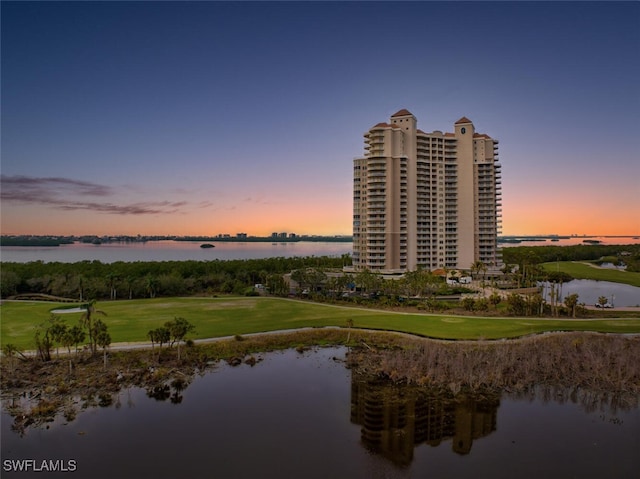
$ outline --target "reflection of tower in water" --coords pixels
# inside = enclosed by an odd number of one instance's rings
[[[488,435],[496,429],[497,409],[499,405],[499,399],[485,400],[481,401],[467,397],[462,401],[456,403],[454,424],[455,426],[455,432],[453,438],[453,450],[460,454],[467,454],[470,452],[473,440]]]
[[[497,409],[499,405],[499,397],[475,399],[467,395],[460,395],[455,399],[431,389],[396,384],[385,380],[357,380],[353,378],[352,383],[351,406],[351,422],[362,426],[361,435],[363,444],[369,449],[386,457],[397,464],[408,465],[412,460],[414,447],[424,442],[433,447],[438,446],[443,440],[452,439],[452,449],[458,454],[469,454],[473,440],[487,435],[496,429]]]

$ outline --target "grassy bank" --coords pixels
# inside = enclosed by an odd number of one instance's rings
[[[542,265],[546,271],[558,271],[567,273],[577,279],[587,279],[601,281],[607,281],[626,284],[640,288],[640,273],[623,271],[612,269],[601,268],[580,262],[565,261],[567,262],[549,262]]]
[[[196,331],[188,337],[193,339],[210,338],[309,327],[337,326],[345,327],[351,319],[355,328],[363,328],[404,332],[433,338],[452,339],[487,339],[510,338],[548,331],[590,331],[620,333],[640,333],[640,318],[620,320],[613,319],[589,320],[526,318],[494,318],[475,316],[416,314],[360,309],[276,298],[244,297],[226,297],[222,298],[167,298],[97,303],[96,308],[105,312],[107,316],[102,318],[109,327],[112,343],[131,342],[148,342],[147,332],[177,317],[183,317],[195,325]],[[23,349],[34,349],[33,339],[35,328],[49,317],[51,309],[73,305],[36,302],[4,302],[1,307],[1,345],[11,343]],[[68,324],[76,324],[81,313],[60,314]]]

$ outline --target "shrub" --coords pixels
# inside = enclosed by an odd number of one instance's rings
[[[466,311],[474,311],[476,301],[471,297],[466,297],[462,299],[461,303],[463,307]]]
[[[476,311],[487,311],[489,308],[489,300],[485,298],[481,298],[477,300],[476,301],[474,306]]]

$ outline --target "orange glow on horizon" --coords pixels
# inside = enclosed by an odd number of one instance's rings
[[[57,211],[53,214],[43,209],[34,209],[23,207],[2,212],[2,234],[63,235],[133,235],[214,236],[220,234],[229,234],[233,236],[239,233],[245,233],[251,236],[269,236],[274,232],[285,232],[300,235],[351,235],[351,218],[347,212],[339,217],[334,213],[339,210],[322,206],[313,209],[306,207],[297,209],[287,208],[285,212],[274,209],[256,208],[243,210],[239,208],[223,212],[214,212],[206,215],[201,211],[167,215],[157,215],[121,216],[87,212],[73,212]]]
[[[239,233],[245,233],[251,236],[269,236],[274,232],[285,232],[300,235],[352,235],[351,203],[342,199],[320,200],[314,203],[250,204],[240,203],[236,206],[218,210],[196,209],[171,214],[139,215],[117,215],[79,210],[73,211],[55,210],[51,208],[20,205],[2,208],[2,234],[65,235],[173,235],[214,236],[220,234],[228,234],[234,236]],[[585,202],[581,198],[567,199],[566,191],[561,199],[550,196],[533,201],[522,198],[503,200],[502,235],[569,235],[640,236],[640,215],[632,216],[633,208],[612,199],[602,198]]]
[[[633,216],[632,209],[626,204],[622,205],[613,200],[602,198],[585,202],[579,198],[571,199],[566,194],[561,198],[549,197],[533,201],[522,199],[506,204],[503,210],[502,223],[502,235],[522,235],[551,234],[568,235],[575,234],[579,235],[622,236],[637,236],[640,232],[640,215]]]

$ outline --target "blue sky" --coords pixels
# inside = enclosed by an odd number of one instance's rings
[[[272,231],[327,234],[351,234],[352,159],[363,154],[363,132],[404,107],[413,112],[422,131],[453,131],[453,123],[463,115],[473,120],[477,130],[499,139],[503,178],[503,229],[506,234],[561,233],[640,234],[640,153],[636,130],[640,122],[640,6],[639,2],[7,2],[2,1],[2,233],[7,234],[202,234],[233,233],[268,234]]]

